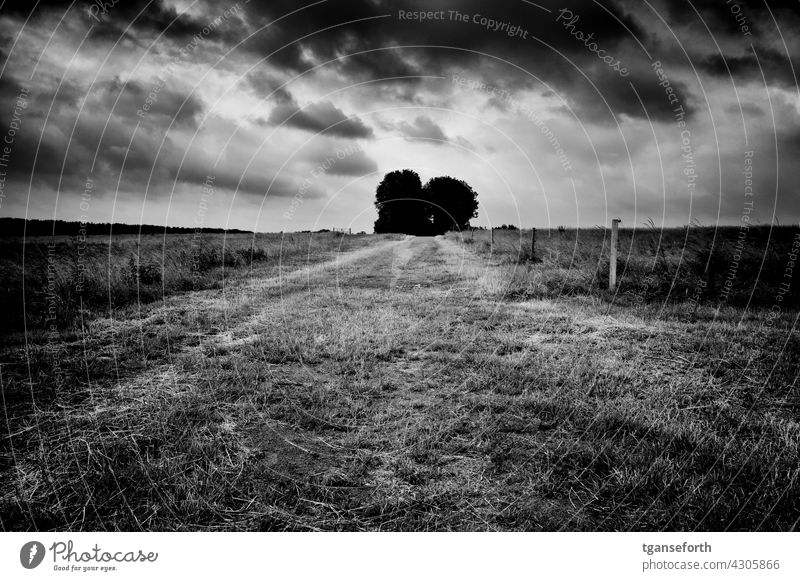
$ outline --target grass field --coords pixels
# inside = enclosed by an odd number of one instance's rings
[[[162,239],[130,262],[137,241],[120,240],[109,257],[107,241],[96,241],[97,289],[112,285],[112,308],[101,289],[83,317],[75,316],[70,293],[63,293],[60,324],[48,330],[37,302],[28,314],[26,335],[11,328],[3,338],[1,375],[5,432],[0,451],[0,526],[8,530],[794,530],[800,517],[800,442],[796,289],[790,288],[779,302],[777,282],[787,268],[796,228],[772,232],[769,245],[751,229],[735,283],[721,301],[729,264],[711,254],[712,276],[702,267],[710,233],[681,257],[680,242],[651,246],[652,238],[621,235],[620,289],[616,296],[604,290],[603,231],[574,231],[537,238],[537,260],[525,254],[527,233],[495,232],[495,247],[487,248],[489,232],[438,237],[304,235],[284,255],[269,243],[251,264],[252,236],[236,245],[241,260],[226,266],[220,253],[194,290],[186,239]],[[768,258],[760,276],[753,263],[762,241]],[[171,258],[159,276],[146,265],[159,264],[159,251]],[[5,246],[4,272],[21,267]],[[656,269],[643,292],[635,273],[649,274]],[[723,235],[722,258],[738,234]],[[66,281],[76,271],[59,259]]]
[[[64,329],[75,325],[83,314],[89,316],[99,312],[112,316],[121,308],[155,301],[178,292],[222,287],[229,276],[271,276],[278,267],[291,268],[300,263],[328,260],[338,252],[357,248],[366,243],[364,236],[343,236],[328,232],[311,234],[310,232],[281,234],[193,234],[98,236],[80,238],[73,236],[37,237],[24,240],[18,237],[0,238],[0,274],[4,283],[0,291],[0,302],[16,307],[0,312],[0,329],[7,331],[21,330],[26,326],[35,329],[55,325]]]
[[[531,298],[554,298],[568,296],[596,295],[621,305],[634,305],[644,303],[704,303],[710,305],[761,308],[774,304],[781,284],[792,281],[794,272],[787,278],[787,267],[800,250],[800,227],[754,226],[744,229],[738,227],[657,229],[652,226],[638,229],[620,229],[617,273],[619,287],[615,293],[605,293],[608,286],[610,231],[606,229],[559,229],[537,231],[533,256],[530,230],[495,230],[493,239],[488,231],[480,230],[448,234],[449,239],[466,245],[498,266],[509,265],[503,289],[510,297]],[[781,303],[796,310],[800,305],[800,285],[792,284],[781,296]]]

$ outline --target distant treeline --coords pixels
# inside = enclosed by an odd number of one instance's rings
[[[103,235],[107,236],[111,234],[126,235],[151,234],[188,234],[197,232],[206,233],[252,233],[251,231],[232,229],[209,228],[168,227],[143,224],[144,225],[114,223],[83,223],[74,221],[26,219],[16,218],[0,218],[0,236],[14,237],[29,236],[76,236],[80,234],[91,235]]]

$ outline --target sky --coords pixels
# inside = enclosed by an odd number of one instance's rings
[[[445,174],[466,181],[479,195],[477,226],[593,227],[621,217],[623,226],[705,224],[788,224],[800,221],[800,93],[795,65],[800,46],[799,1],[713,0],[448,1],[326,0],[196,0],[0,1],[0,216],[272,231],[314,230],[335,227],[372,232],[376,186],[387,172],[409,168],[426,180]]]

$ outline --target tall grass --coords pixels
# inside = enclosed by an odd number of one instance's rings
[[[320,233],[264,234],[180,234],[133,236],[91,236],[81,239],[66,236],[0,239],[0,303],[7,307],[0,312],[0,333],[21,330],[26,323],[28,328],[67,327],[74,324],[83,308],[84,316],[111,312],[115,309],[139,302],[148,303],[178,292],[216,288],[222,284],[225,276],[240,275],[252,269],[325,259],[340,251],[345,251],[366,244],[367,236],[344,236],[339,233],[324,232]]]
[[[797,308],[800,304],[800,285],[794,284],[783,290],[780,285],[792,282],[791,262],[800,244],[800,230],[796,227],[780,227],[756,226],[743,231],[736,227],[695,227],[658,230],[652,227],[619,230],[618,263],[618,287],[613,299],[625,304],[661,301],[677,302],[684,301],[719,305],[765,307],[778,303],[785,307]],[[490,232],[481,230],[449,233],[448,237],[466,245],[479,254],[509,266],[509,283],[505,290],[512,296],[549,298],[565,295],[606,295],[608,286],[610,229],[579,229],[537,230],[534,256],[531,251],[531,230],[495,230],[493,244]]]

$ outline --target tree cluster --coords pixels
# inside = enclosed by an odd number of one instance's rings
[[[375,203],[379,214],[374,227],[376,233],[401,233],[417,235],[438,235],[450,230],[461,230],[469,227],[469,220],[477,216],[477,194],[466,182],[447,176],[431,178],[423,187],[418,174],[412,170],[405,169],[391,172],[385,175],[377,189]]]

